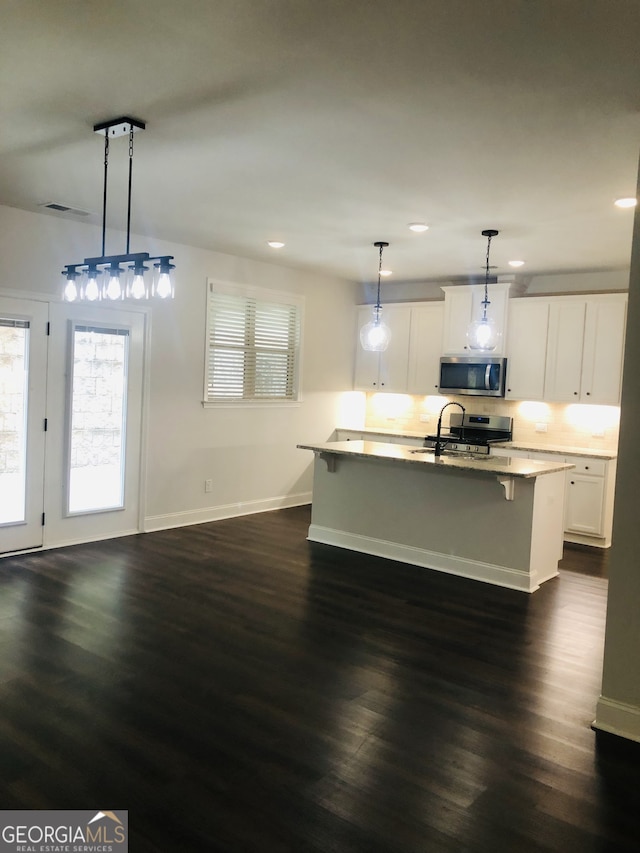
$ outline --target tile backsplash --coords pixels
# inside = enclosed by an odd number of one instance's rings
[[[483,397],[416,396],[392,394],[366,394],[365,427],[388,429],[426,434],[435,432],[439,413],[446,402],[455,401],[461,403],[470,413],[508,416],[513,418],[513,440],[537,444],[598,449],[615,452],[618,444],[619,416],[619,407],[605,406],[513,401]],[[448,412],[457,411],[453,407],[444,414],[443,423],[448,426]]]

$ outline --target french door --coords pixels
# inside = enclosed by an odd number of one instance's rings
[[[45,451],[45,423],[47,344],[48,304],[43,302],[2,297],[0,301],[0,553],[35,548],[43,545],[43,478]]]
[[[140,528],[140,478],[145,314],[97,306],[33,303],[0,298],[0,416],[14,431],[0,436],[0,454],[3,442],[10,451],[0,458],[0,553],[61,545],[137,532]],[[46,337],[47,311],[50,331]]]

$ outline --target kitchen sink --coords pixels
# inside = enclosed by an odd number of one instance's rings
[[[481,460],[489,457],[485,454],[462,453],[457,451],[452,451],[442,450],[441,455],[450,458],[457,458],[463,460]],[[422,447],[409,450],[413,454],[428,453],[433,454],[433,448],[424,448]]]

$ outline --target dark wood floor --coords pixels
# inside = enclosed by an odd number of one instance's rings
[[[640,843],[639,747],[590,730],[599,691],[606,596],[606,553],[568,545],[561,575],[532,596],[306,542],[308,507],[0,560],[0,800],[3,808],[128,809],[132,851],[317,851],[391,853],[454,851],[638,851]]]

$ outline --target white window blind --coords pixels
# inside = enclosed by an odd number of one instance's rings
[[[208,331],[205,402],[255,401],[293,401],[298,399],[298,363],[300,336],[300,303],[286,294],[275,294],[209,282],[208,299]]]

